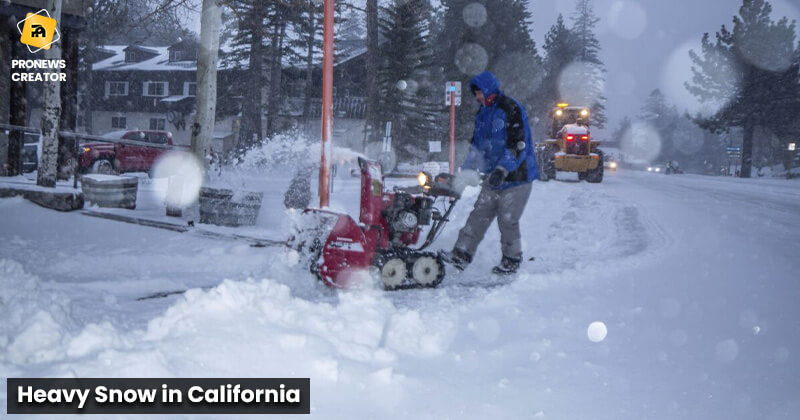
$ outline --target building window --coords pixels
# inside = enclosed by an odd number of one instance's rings
[[[184,95],[189,96],[196,96],[196,83],[194,82],[184,82]]]
[[[126,51],[125,54],[125,62],[136,62],[137,58],[135,51]]]
[[[143,96],[149,96],[162,97],[167,95],[168,89],[168,82],[155,82],[149,81],[143,83]]]
[[[117,129],[123,129],[127,128],[127,124],[126,117],[112,117],[111,122],[111,127]]]
[[[150,121],[150,130],[158,130],[162,131],[165,130],[165,126],[166,120],[162,118],[151,118]]]
[[[183,60],[183,52],[179,50],[177,50],[172,52],[172,61],[179,61]]]
[[[114,81],[108,81],[105,85],[105,96],[128,96],[128,89],[129,85],[128,82]]]

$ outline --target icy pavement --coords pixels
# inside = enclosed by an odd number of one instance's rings
[[[243,242],[223,241],[42,209],[19,198],[0,200],[0,372],[2,376],[129,377],[259,377],[310,376],[313,418],[357,418],[744,419],[800,418],[800,322],[797,245],[800,241],[800,183],[781,180],[748,180],[622,172],[609,174],[602,185],[562,181],[536,184],[523,220],[526,257],[535,257],[514,280],[487,275],[500,256],[496,227],[491,227],[474,263],[461,275],[450,273],[439,289],[384,292],[370,288],[341,292],[326,289],[297,263],[297,256],[280,249],[254,248]],[[436,246],[451,246],[477,192],[470,189]],[[357,180],[341,180],[335,202],[350,210],[358,195]],[[270,229],[287,221],[280,205],[269,205],[257,228]],[[590,340],[588,328],[594,322],[604,322],[608,335],[597,343]],[[189,292],[156,299],[136,300],[143,296],[188,288]],[[0,399],[5,398],[5,381],[1,382]]]

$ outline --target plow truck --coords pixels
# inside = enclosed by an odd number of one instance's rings
[[[585,180],[590,183],[600,183],[603,179],[603,153],[598,147],[600,142],[592,139],[589,127],[590,110],[586,107],[577,107],[564,103],[559,103],[551,113],[551,125],[549,134],[550,138],[541,143],[536,143],[536,153],[540,170],[540,180],[545,181],[556,178],[556,171],[569,172],[577,172],[579,180]]]

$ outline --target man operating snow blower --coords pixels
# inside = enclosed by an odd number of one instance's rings
[[[470,88],[481,107],[476,115],[474,133],[469,152],[461,171],[479,171],[487,175],[484,179],[481,191],[472,211],[460,233],[452,251],[440,251],[443,260],[462,270],[471,262],[478,246],[490,224],[497,217],[503,256],[501,262],[492,269],[495,274],[512,274],[517,271],[522,260],[521,238],[519,221],[531,193],[532,181],[539,177],[526,110],[519,102],[501,92],[499,82],[491,72],[483,72],[472,78]]]

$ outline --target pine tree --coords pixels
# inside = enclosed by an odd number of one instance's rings
[[[378,76],[379,99],[376,110],[376,115],[381,122],[392,121],[392,134],[395,148],[400,158],[418,160],[427,157],[427,142],[432,139],[435,111],[433,93],[434,86],[430,83],[430,73],[434,58],[430,43],[430,17],[431,9],[429,0],[403,0],[394,2],[385,10],[385,15],[380,22],[381,34],[385,40],[380,49],[381,66]]]
[[[622,138],[628,133],[632,126],[632,121],[629,116],[625,116],[619,123],[617,127],[613,132],[611,138],[608,142],[604,142],[604,145],[613,145],[618,146]]]
[[[537,106],[535,111],[538,118],[538,123],[536,127],[536,133],[540,136],[545,136],[549,133],[551,121],[550,112],[559,102],[569,98],[562,98],[559,87],[559,79],[564,70],[575,60],[578,54],[578,49],[573,34],[564,22],[563,16],[559,15],[556,22],[549,30],[545,37],[545,42],[543,48],[545,55],[543,66],[545,74],[537,95]]]
[[[378,78],[377,74],[379,65],[379,49],[378,36],[379,31],[378,16],[378,0],[366,0],[365,11],[366,41],[366,70],[365,74],[366,96],[366,128],[368,141],[373,141],[379,139],[379,120],[377,116],[378,99]]]
[[[266,85],[265,67],[266,61],[266,49],[265,40],[268,35],[267,24],[267,3],[260,0],[227,0],[226,5],[232,11],[223,21],[228,22],[228,27],[222,32],[226,39],[221,43],[227,43],[231,47],[222,57],[223,62],[243,75],[235,80],[236,86],[232,87],[232,93],[244,96],[240,131],[238,142],[240,148],[247,149],[260,140],[262,134],[263,94],[262,87]]]
[[[313,80],[314,58],[320,56],[322,45],[322,19],[323,15],[322,4],[314,0],[301,0],[298,9],[297,17],[293,23],[294,30],[297,34],[297,38],[289,43],[298,50],[296,59],[304,70],[305,74],[304,81],[305,85],[304,92],[303,110],[302,113],[307,120],[310,116],[311,107],[315,92],[313,88]]]
[[[543,74],[541,58],[529,31],[532,19],[525,0],[442,0],[441,17],[436,20],[437,28],[441,28],[436,37],[435,48],[440,74],[438,90],[442,92],[446,81],[462,81],[462,106],[457,109],[456,140],[462,142],[460,149],[464,149],[472,134],[474,110],[477,106],[469,89],[469,78],[484,70],[491,70],[500,81],[502,90],[522,103],[528,110],[528,114],[532,119],[537,90]],[[437,104],[443,112],[440,113],[440,126],[447,127],[447,110],[439,93]],[[447,130],[441,133],[446,136]]]
[[[647,97],[641,109],[639,120],[647,123],[658,132],[661,142],[661,150],[656,160],[663,161],[671,160],[676,157],[674,153],[674,137],[675,131],[678,125],[679,115],[676,107],[668,103],[665,97],[659,89],[655,89]]]
[[[796,114],[790,113],[797,101],[799,73],[797,63],[791,59],[795,49],[795,22],[790,22],[784,17],[776,22],[771,19],[772,6],[764,0],[744,0],[738,14],[733,19],[732,31],[723,25],[712,43],[708,33],[703,35],[701,53],[691,51],[693,77],[691,82],[686,84],[688,90],[703,103],[724,103],[715,114],[708,117],[697,115],[694,120],[703,128],[717,132],[726,132],[735,127],[741,127],[743,131],[742,162],[741,177],[750,177],[752,162],[755,130],[759,127],[779,128],[796,120]]]
[[[592,112],[591,124],[602,129],[607,121],[605,114],[605,99],[603,92],[605,81],[605,67],[599,56],[600,44],[594,32],[596,25],[600,19],[595,15],[591,0],[578,0],[572,19],[573,25],[571,29],[577,49],[575,71],[571,73],[568,81],[562,80],[562,84],[574,84],[565,90],[576,92],[580,102],[588,102],[580,105],[589,106]]]

